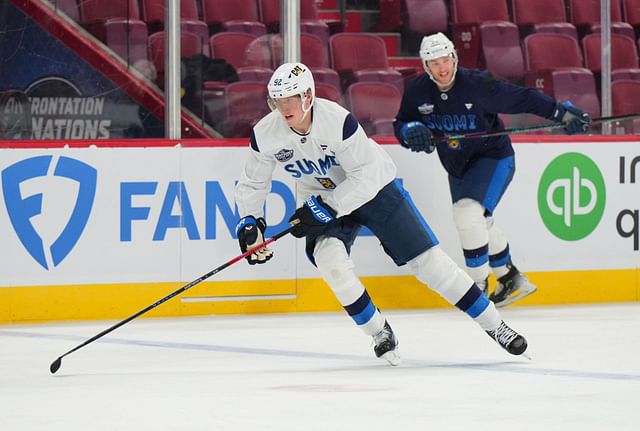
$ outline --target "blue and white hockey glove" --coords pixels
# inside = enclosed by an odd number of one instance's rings
[[[331,222],[336,219],[336,211],[328,205],[322,201],[321,197],[312,196],[299,208],[295,212],[288,222],[299,219],[299,223],[295,225],[292,231],[292,235],[298,238],[309,236],[316,236],[321,235]]]
[[[435,148],[435,144],[433,141],[433,134],[424,124],[418,121],[413,121],[404,124],[401,129],[402,140],[400,141],[401,145],[409,149],[413,152],[419,152],[423,151],[427,153],[433,152]]]
[[[252,216],[248,216],[241,219],[240,220],[236,227],[236,232],[242,253],[264,242],[264,232],[266,229],[266,221],[262,218],[256,218]],[[248,262],[252,265],[265,263],[273,257],[273,251],[265,247],[245,257]]]
[[[582,133],[586,133],[589,131],[592,120],[589,114],[577,108],[568,101],[562,103],[558,103],[555,108],[552,115],[551,120],[558,122],[564,123],[564,130],[566,134],[570,135]]]

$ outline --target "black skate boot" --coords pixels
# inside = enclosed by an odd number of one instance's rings
[[[385,359],[393,366],[398,365],[401,361],[398,350],[398,341],[392,329],[386,320],[382,330],[373,336],[374,346],[374,350],[376,357]]]
[[[498,285],[494,291],[490,296],[490,300],[495,303],[498,308],[506,306],[516,301],[532,294],[537,290],[537,287],[530,282],[525,275],[520,272],[515,266],[509,264],[509,272],[498,280]]]
[[[528,347],[526,339],[521,335],[516,332],[504,323],[502,320],[500,324],[494,331],[486,331],[487,334],[493,339],[503,348],[513,355],[523,355],[527,348]],[[528,354],[523,356],[529,358]]]

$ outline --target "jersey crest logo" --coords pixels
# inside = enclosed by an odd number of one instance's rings
[[[294,153],[292,149],[283,149],[281,150],[275,154],[275,158],[280,162],[285,162],[293,158],[293,153]]]
[[[465,108],[466,106],[467,110],[471,110],[471,109],[473,105],[472,103],[465,103]]]
[[[326,177],[322,178],[316,177],[316,180],[326,189],[334,189],[337,187],[335,183],[329,178]]]
[[[434,109],[434,105],[432,104],[425,103],[417,107],[420,114],[424,115],[428,115],[432,113]]]
[[[453,139],[455,140],[450,140],[447,145],[448,145],[449,148],[455,150],[459,150],[461,147],[459,140]]]

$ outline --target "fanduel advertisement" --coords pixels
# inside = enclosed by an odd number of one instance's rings
[[[2,286],[175,281],[190,280],[240,254],[234,230],[238,217],[232,193],[246,156],[247,148],[128,148],[0,149],[0,234]],[[637,143],[606,143],[516,144],[516,176],[494,216],[496,221],[508,235],[516,264],[525,271],[637,268],[639,261],[640,158]],[[459,264],[463,263],[452,218],[447,179],[436,156],[410,153],[397,146],[385,146],[396,162],[406,188],[447,251]],[[272,246],[277,256],[267,265],[252,268],[240,262],[217,276],[221,280],[314,278],[318,275],[303,253],[304,242],[287,236]],[[287,220],[296,208],[294,174],[284,171],[275,172],[272,190],[264,207],[270,236],[288,227]],[[397,268],[384,253],[377,239],[365,233],[357,239],[352,253],[360,275],[386,275],[407,274],[407,268]]]

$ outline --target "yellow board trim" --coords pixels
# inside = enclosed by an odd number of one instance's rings
[[[183,286],[185,283],[130,284],[0,287],[0,324],[32,322],[82,320],[124,319]],[[321,278],[296,280],[276,280],[213,282],[204,282],[146,313],[143,317],[167,317],[218,314],[244,314],[335,311],[343,309]],[[539,287],[537,293],[511,306],[619,302],[640,301],[640,269],[625,270],[607,270],[527,273],[530,280]],[[385,276],[381,277],[362,277],[363,281],[376,305],[383,310],[418,309],[450,307],[441,297],[410,276]]]

